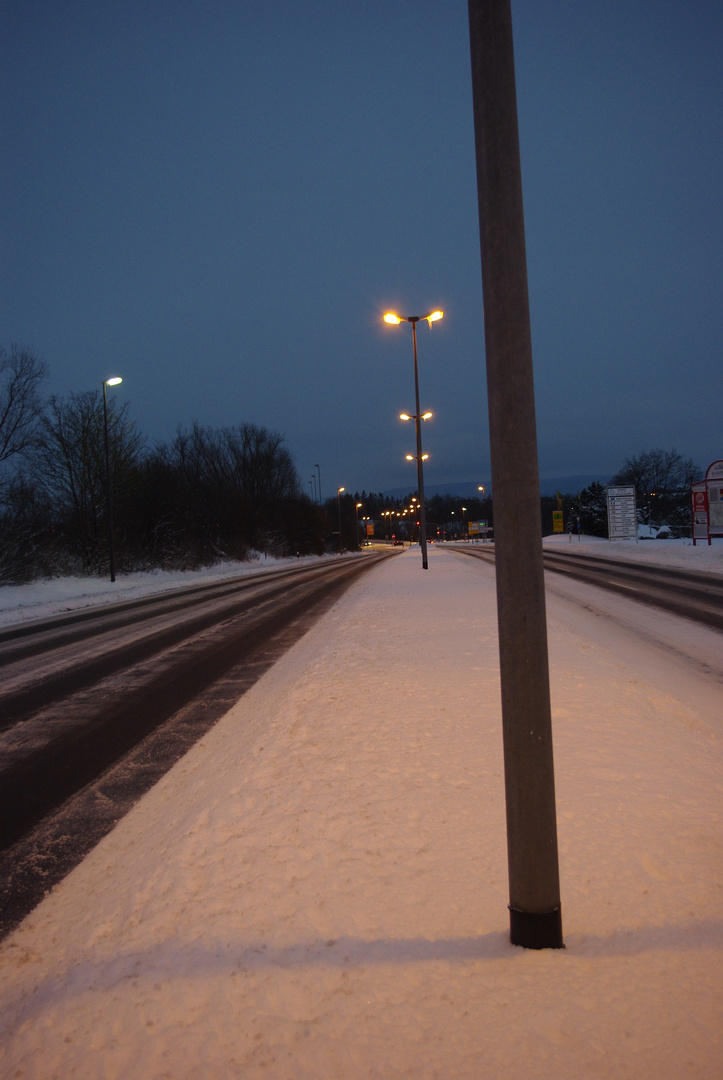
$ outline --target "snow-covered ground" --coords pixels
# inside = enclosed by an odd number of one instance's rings
[[[723,1016],[723,653],[721,635],[593,589],[551,580],[548,613],[565,951],[530,952],[509,945],[494,568],[434,546],[426,574],[414,547],[365,575],[140,802],[0,947],[0,1072],[6,1077],[206,1080],[403,1078],[706,1079],[721,1075]],[[723,572],[723,550],[655,541],[623,546],[625,555]],[[36,598],[24,615],[46,614],[56,600]]]
[[[112,585],[107,578],[70,576],[38,581],[23,585],[0,586],[0,626],[31,619],[48,617],[66,611],[73,611],[94,606],[102,606],[189,586],[258,573],[291,564],[317,563],[319,558],[312,556],[290,560],[278,559],[257,553],[246,562],[227,562],[197,571],[173,572],[159,570],[131,574],[119,573]]]
[[[684,569],[723,574],[723,538],[713,538],[711,545],[698,541],[694,546],[691,539],[646,539],[637,541],[608,541],[604,538],[572,535],[545,536],[542,547],[559,548],[564,551],[659,565],[665,565]]]

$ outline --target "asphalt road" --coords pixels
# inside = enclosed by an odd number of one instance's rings
[[[723,578],[719,575],[644,564],[640,563],[574,553],[543,551],[543,564],[545,570],[624,595],[629,599],[657,607],[718,630],[723,630]],[[448,546],[457,552],[494,563],[494,545],[459,544]]]

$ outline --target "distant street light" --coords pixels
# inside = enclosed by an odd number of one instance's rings
[[[483,526],[484,534],[483,538],[486,543],[487,536],[487,520],[485,517]],[[484,501],[485,495],[485,489],[484,485],[478,485],[478,491],[482,491],[482,498]],[[483,510],[484,513],[484,507]]]
[[[318,472],[318,494],[319,504],[320,506],[322,501],[321,492],[321,482],[320,467],[318,463],[314,465]]]
[[[416,323],[425,318],[429,325],[443,317],[443,313],[440,309],[422,316],[401,317],[391,312],[384,314],[384,322],[393,325],[399,325],[403,320],[412,323],[415,391],[415,407],[416,411],[414,415],[401,414],[402,418],[407,417],[415,420],[417,451],[416,455],[418,479],[418,494],[420,505],[420,544],[422,555],[422,569],[428,569],[426,537],[426,520],[423,473],[423,465],[424,457],[422,452],[421,429],[421,419],[426,419],[430,414],[422,414],[420,407],[418,375]]]
[[[107,387],[119,385],[122,381],[121,377],[115,376],[103,381],[102,385],[103,393],[105,461],[106,480],[107,516],[108,526],[110,582],[115,582],[113,538],[112,501],[111,493],[108,426],[107,405]]]
[[[361,546],[360,542],[359,527],[359,518],[358,511],[363,505],[360,501],[355,504],[355,528],[358,550]]]
[[[341,508],[340,497],[341,493],[345,491],[344,486],[337,488],[338,515],[339,533],[339,553],[342,554],[342,531],[341,512]]]

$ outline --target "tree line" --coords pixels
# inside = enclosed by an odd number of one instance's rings
[[[579,531],[587,535],[608,537],[606,486],[635,487],[638,522],[657,530],[666,525],[672,537],[691,536],[691,484],[704,476],[701,467],[689,457],[685,457],[675,449],[665,450],[657,447],[626,459],[621,469],[604,485],[598,482],[593,483],[579,493],[543,499],[543,532],[552,532],[552,509],[563,509],[566,530],[572,532]]]
[[[44,398],[42,390],[49,371],[31,351],[16,345],[0,350],[0,583],[15,583],[45,576],[72,573],[99,574],[108,567],[109,508],[112,512],[115,562],[119,570],[191,568],[209,564],[221,558],[243,559],[251,550],[285,555],[323,552],[331,530],[323,510],[303,495],[296,468],[281,435],[250,423],[219,429],[198,425],[180,426],[171,442],[148,448],[127,407],[108,397],[106,412],[100,389]],[[108,438],[108,473],[105,446],[106,421]]]
[[[70,394],[67,398],[42,395],[49,370],[31,351],[16,345],[0,351],[0,583],[16,583],[40,577],[72,573],[101,574],[107,570],[109,523],[112,517],[115,559],[118,570],[190,569],[225,559],[244,559],[252,551],[286,555],[357,549],[366,537],[367,520],[373,523],[374,537],[418,538],[413,493],[397,499],[378,493],[345,493],[319,506],[302,492],[299,475],[281,435],[249,423],[219,429],[198,425],[180,426],[171,442],[148,448],[126,405],[109,398],[106,412],[100,389]],[[630,457],[608,483],[636,487],[639,520],[652,526],[668,525],[675,535],[690,532],[690,485],[703,474],[699,466],[676,451],[655,449]],[[494,499],[484,496],[433,495],[425,501],[429,539],[464,537],[469,521],[484,521],[494,530]],[[595,482],[581,492],[541,498],[541,534],[552,532],[552,510],[562,508],[567,530],[607,536],[606,490]],[[106,420],[108,437],[108,474],[105,451]]]

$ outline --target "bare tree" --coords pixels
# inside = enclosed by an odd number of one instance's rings
[[[34,444],[39,420],[43,407],[41,387],[48,375],[47,366],[30,351],[13,343],[9,352],[0,347],[0,462],[27,453]]]
[[[250,546],[265,546],[270,537],[283,534],[289,517],[289,504],[301,496],[298,474],[281,435],[252,424],[216,429],[193,423],[190,429],[180,427],[171,446],[156,453],[157,460],[172,471],[178,481],[173,486],[174,507],[171,512],[196,559],[201,561],[224,554],[237,556]]]
[[[46,493],[72,552],[80,556],[85,569],[92,569],[103,555],[105,542],[106,498],[103,403],[100,391],[88,391],[71,395],[68,401],[52,396],[42,426],[40,447],[35,457],[37,475]],[[139,457],[142,441],[133,421],[129,420],[127,403],[119,407],[113,402],[108,406],[108,424],[111,480],[111,495],[115,499]]]
[[[651,449],[627,459],[622,468],[609,482],[613,485],[634,485],[637,490],[638,503],[643,519],[650,524],[673,524],[688,521],[689,515],[690,485],[701,476],[701,468],[690,458],[686,458],[675,450]]]

